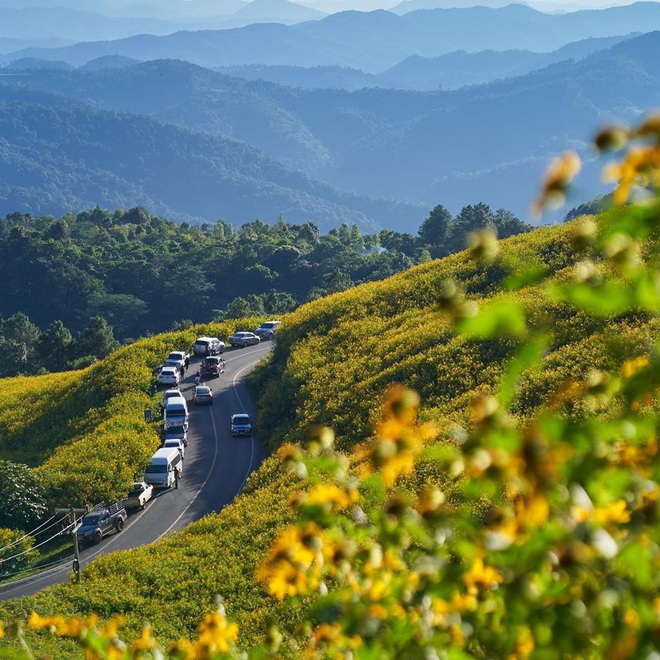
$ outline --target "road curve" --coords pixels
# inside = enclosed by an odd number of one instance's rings
[[[255,411],[244,384],[244,379],[271,348],[271,342],[264,342],[256,346],[240,349],[229,349],[224,353],[226,372],[218,378],[204,382],[214,389],[214,403],[210,406],[195,406],[192,402],[193,376],[199,361],[193,361],[180,387],[189,401],[190,415],[189,444],[186,450],[182,478],[177,489],[158,491],[155,498],[141,511],[131,514],[123,531],[106,537],[100,544],[81,550],[81,563],[82,567],[101,555],[152,543],[209,513],[218,512],[241,492],[250,473],[258,467],[267,454],[265,446],[254,433],[251,437],[231,437],[229,426],[231,413],[248,412],[254,419]],[[70,561],[59,566],[0,588],[0,602],[31,595],[47,587],[68,580],[72,566]]]

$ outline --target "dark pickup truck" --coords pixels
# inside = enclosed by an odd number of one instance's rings
[[[123,528],[128,515],[122,502],[119,502],[108,507],[103,505],[98,505],[91,510],[82,518],[81,525],[77,531],[78,541],[82,544],[96,544],[100,543],[103,537],[111,531],[116,531],[118,534]]]

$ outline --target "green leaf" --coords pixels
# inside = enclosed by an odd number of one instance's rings
[[[521,337],[525,335],[527,329],[525,312],[522,306],[501,298],[481,310],[476,316],[461,320],[458,325],[459,332],[468,337],[483,339],[508,336]]]

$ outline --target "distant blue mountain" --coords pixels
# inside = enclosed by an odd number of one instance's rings
[[[372,88],[350,92],[330,89],[302,90],[261,81],[245,81],[180,61],[153,61],[124,68],[95,71],[8,71],[7,79],[29,88],[60,94],[60,98],[88,99],[108,112],[136,113],[205,135],[214,154],[225,153],[241,165],[236,172],[252,172],[253,188],[272,190],[272,183],[296,192],[296,200],[315,198],[325,223],[331,214],[323,204],[349,210],[336,213],[358,213],[387,227],[399,230],[419,226],[419,217],[407,224],[417,209],[443,204],[454,213],[466,205],[482,201],[494,208],[506,208],[528,221],[529,202],[551,156],[567,148],[575,148],[585,156],[585,169],[573,205],[592,199],[604,191],[588,140],[603,122],[636,120],[640,114],[660,107],[660,31],[627,40],[578,60],[565,60],[521,76],[448,92],[418,92]],[[156,172],[171,168],[172,152],[164,152]],[[258,197],[278,211],[283,204],[276,194],[269,200]],[[285,177],[281,163],[304,174]],[[195,146],[195,167],[203,162],[200,146]],[[185,196],[180,192],[176,209],[182,214]],[[197,192],[193,207],[199,208],[204,198]],[[171,138],[182,145],[186,131]],[[400,203],[378,202],[374,199],[394,199]],[[154,152],[154,145],[135,149]],[[32,125],[21,134],[30,135],[35,129]],[[145,131],[155,130],[151,124],[144,124]]]
[[[186,60],[207,67],[235,66],[249,64],[262,64],[296,66],[338,66],[355,68],[370,73],[379,73],[414,55],[430,58],[456,51],[510,50],[553,51],[573,41],[660,29],[660,3],[644,2],[621,7],[560,14],[546,14],[522,5],[511,5],[501,8],[438,9],[413,11],[400,17],[387,11],[337,13],[317,21],[308,21],[296,25],[260,24],[226,30],[185,31],[158,37],[142,35],[119,40],[82,43],[58,49],[30,49],[16,53],[12,57],[34,57],[65,60],[77,66],[97,57],[116,54],[141,60],[173,58]]]

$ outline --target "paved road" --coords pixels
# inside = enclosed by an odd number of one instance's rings
[[[226,370],[220,377],[204,382],[214,389],[214,402],[212,406],[195,406],[192,402],[193,377],[199,360],[193,361],[180,388],[190,403],[189,445],[186,449],[183,473],[178,489],[158,491],[156,496],[143,510],[129,516],[126,526],[120,534],[111,534],[98,545],[82,550],[80,563],[83,567],[100,555],[152,543],[211,512],[218,512],[241,492],[250,473],[259,466],[266,455],[265,445],[254,435],[247,437],[232,437],[229,431],[230,415],[237,412],[248,412],[254,417],[255,412],[243,383],[244,379],[271,347],[271,342],[264,342],[258,346],[225,350]],[[0,601],[31,595],[47,587],[69,579],[71,562],[0,589]]]

